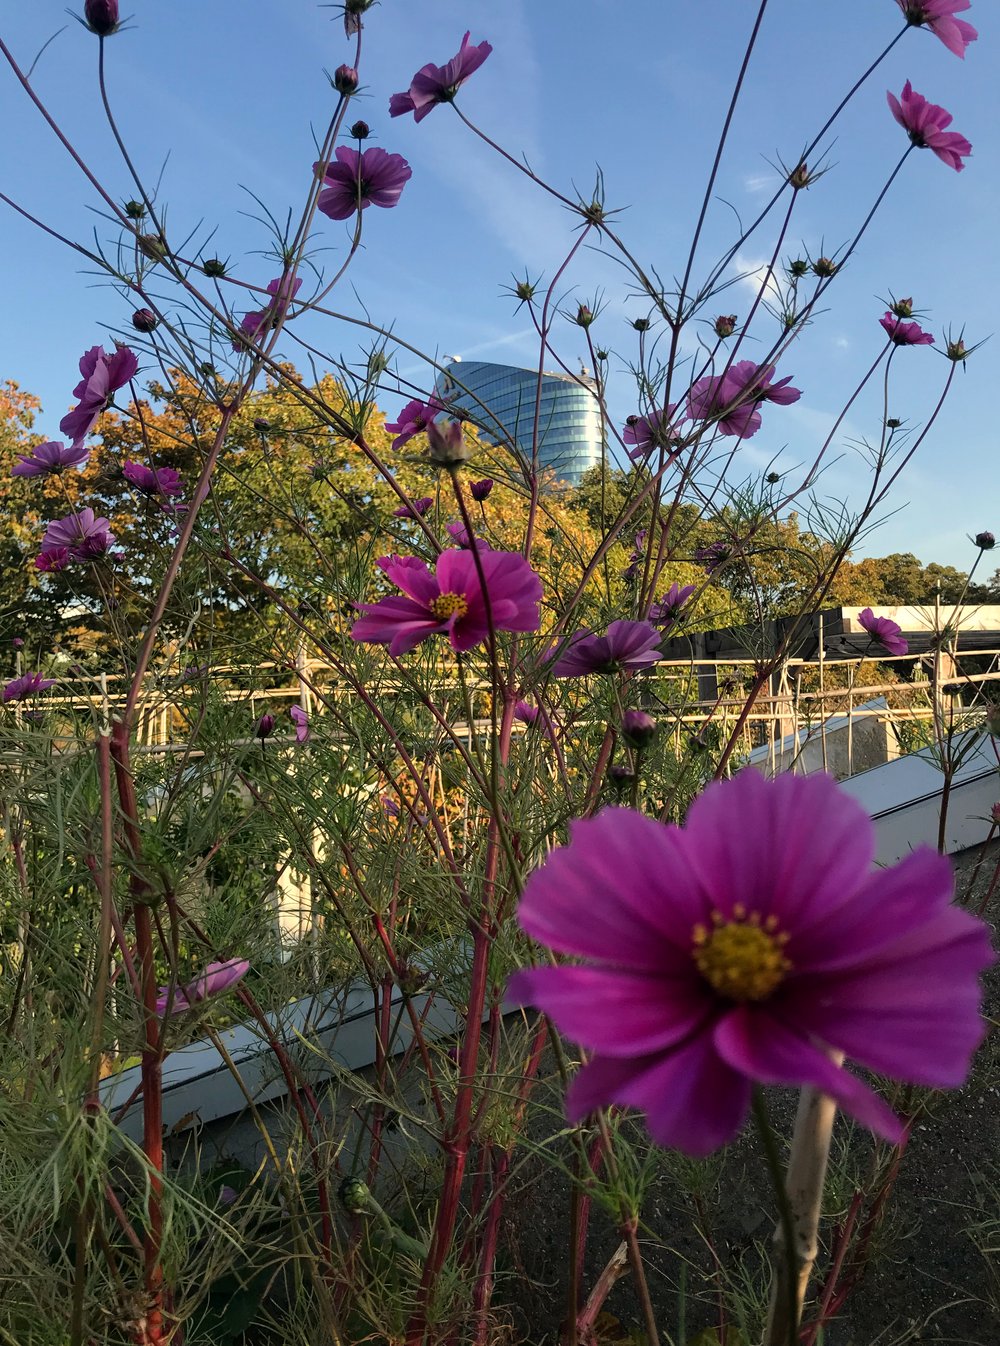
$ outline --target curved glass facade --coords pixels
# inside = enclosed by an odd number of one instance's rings
[[[437,380],[438,395],[462,411],[486,438],[496,443],[514,444],[529,462],[532,455],[538,387],[538,371],[483,362],[455,360]],[[538,419],[538,459],[541,468],[554,471],[558,480],[577,485],[585,472],[601,463],[601,424],[595,386],[589,377],[581,374],[579,382],[564,373],[543,373]]]

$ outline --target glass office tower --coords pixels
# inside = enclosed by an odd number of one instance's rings
[[[439,378],[437,386],[439,395],[465,414],[487,439],[499,444],[513,444],[530,461],[538,384],[537,370],[475,361],[462,361],[455,358]],[[559,481],[577,485],[585,472],[601,463],[601,425],[595,383],[584,371],[578,381],[565,374],[546,371],[543,375],[538,420],[538,453],[540,467],[554,471]]]

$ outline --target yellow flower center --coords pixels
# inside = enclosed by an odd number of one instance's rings
[[[778,920],[772,915],[762,920],[758,912],[747,913],[742,904],[736,904],[728,921],[717,911],[711,912],[712,928],[698,924],[693,930],[694,960],[700,973],[714,990],[724,997],[739,1002],[765,1000],[774,992],[792,966],[783,951],[789,936],[778,932]]]
[[[430,609],[438,619],[444,621],[454,617],[460,618],[466,616],[469,609],[467,599],[462,595],[451,592],[442,593],[430,603]]]

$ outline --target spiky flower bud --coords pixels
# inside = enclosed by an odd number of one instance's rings
[[[101,37],[105,37],[114,34],[119,28],[119,5],[118,0],[85,0],[84,12],[86,24],[92,32]]]
[[[364,140],[368,138],[371,133],[369,125],[362,120],[358,120],[350,127],[349,134],[354,138],[360,140]]]
[[[594,320],[594,313],[586,304],[580,303],[578,309],[575,322],[583,328],[588,328]]]
[[[809,263],[803,259],[794,259],[787,264],[788,273],[795,278],[801,278],[807,276],[809,269]]]
[[[143,202],[134,199],[126,202],[124,208],[126,214],[129,219],[136,220],[142,219],[146,213],[146,208]]]
[[[335,89],[341,94],[349,97],[357,90],[359,81],[357,69],[342,63],[335,71],[333,81]]]
[[[338,1195],[341,1204],[349,1213],[356,1214],[363,1213],[368,1207],[371,1200],[371,1194],[367,1185],[361,1178],[349,1177],[344,1179],[339,1188]]]
[[[226,264],[217,258],[211,258],[205,260],[202,265],[202,269],[205,275],[212,278],[220,278],[226,276]]]
[[[737,324],[737,315],[733,314],[729,315],[720,315],[715,319],[714,328],[716,335],[721,339],[727,338],[733,334]]]
[[[896,317],[908,319],[913,316],[913,302],[911,297],[895,300],[890,306],[890,310]]]
[[[634,747],[638,750],[646,748],[652,741],[656,734],[657,723],[653,716],[642,710],[630,709],[623,716],[621,726],[623,737]]]
[[[974,542],[977,547],[984,551],[993,549],[996,544],[996,539],[993,533],[988,531],[984,531],[975,535]]]
[[[158,324],[158,319],[155,313],[147,308],[140,308],[133,312],[131,320],[133,326],[138,332],[149,333],[154,331]]]

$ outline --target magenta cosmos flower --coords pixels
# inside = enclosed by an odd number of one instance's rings
[[[662,635],[649,622],[620,620],[609,625],[605,636],[599,637],[585,630],[578,631],[570,639],[569,645],[553,666],[552,673],[557,677],[575,677],[597,672],[608,673],[621,670],[638,671],[655,665],[660,659],[659,643]]]
[[[669,625],[676,621],[682,608],[695,591],[695,585],[681,586],[675,581],[666,594],[657,602],[652,605],[650,611],[650,621],[659,625]]]
[[[48,475],[59,471],[68,466],[76,466],[87,461],[90,450],[83,443],[77,442],[67,445],[61,441],[50,441],[37,446],[26,455],[18,455],[18,460],[11,470],[13,475],[27,478]]]
[[[494,629],[525,632],[536,631],[540,625],[539,604],[542,592],[541,580],[520,554],[507,552],[447,550],[438,555],[434,573],[419,557],[382,557],[377,564],[404,596],[391,596],[372,604],[357,604],[363,615],[354,625],[350,634],[354,640],[388,645],[391,656],[403,655],[434,634],[447,635],[454,651],[467,651],[487,639],[490,624],[476,563],[482,568]]]
[[[422,497],[403,505],[393,511],[393,517],[408,519],[421,518],[430,510],[434,503],[433,497]]]
[[[182,988],[177,988],[171,997],[169,987],[159,987],[156,1005],[157,1014],[164,1014],[169,1006],[172,1013],[178,1013],[191,1008],[210,997],[228,990],[245,976],[250,966],[247,960],[233,959],[226,961],[215,961],[208,963],[200,976]]]
[[[308,713],[300,706],[294,705],[289,708],[289,715],[294,724],[296,741],[301,744],[307,742],[310,736]]]
[[[419,433],[425,431],[434,418],[445,410],[445,405],[434,394],[425,402],[415,398],[405,405],[395,423],[385,422],[385,428],[387,432],[394,435],[392,446],[394,450],[399,449]]]
[[[399,154],[389,153],[376,146],[361,152],[347,146],[339,146],[333,161],[327,167],[324,179],[325,185],[318,198],[318,210],[333,220],[347,220],[370,205],[386,208],[394,207],[398,202],[405,184],[413,174],[408,162]]]
[[[42,554],[57,553],[64,549],[72,559],[83,561],[105,554],[116,540],[110,530],[109,519],[96,517],[93,510],[88,507],[48,524],[43,538]]]
[[[801,391],[790,386],[791,375],[773,384],[774,366],[758,366],[752,361],[739,361],[721,376],[708,376],[695,381],[688,394],[688,416],[696,420],[717,418],[718,429],[722,435],[749,439],[761,426],[760,403],[768,401],[783,405],[792,404],[801,397]]]
[[[625,445],[632,445],[628,455],[633,462],[646,458],[656,449],[664,450],[669,457],[677,452],[678,431],[671,421],[677,403],[668,404],[665,413],[662,409],[653,411],[646,416],[631,416],[627,418],[622,438]]]
[[[122,468],[122,474],[136,489],[150,496],[161,496],[169,498],[179,496],[183,491],[182,481],[177,471],[169,467],[153,469],[138,463],[127,461]]]
[[[39,672],[33,672],[24,674],[7,683],[3,689],[2,698],[3,702],[23,700],[54,685],[56,680],[43,678]]]
[[[970,8],[970,0],[896,0],[910,26],[926,26],[955,55],[964,58],[967,45],[977,39],[978,31],[966,21],[954,17],[957,12],[964,12]]]
[[[111,403],[115,392],[129,382],[138,371],[138,359],[127,346],[118,345],[113,353],[107,354],[101,346],[94,346],[81,357],[79,368],[82,378],[72,392],[78,400],[77,406],[60,420],[60,429],[74,442],[82,440],[89,434],[100,415]]]
[[[935,340],[933,335],[924,331],[916,321],[905,321],[888,310],[879,321],[892,343],[896,345],[924,345],[933,344]]]
[[[712,784],[691,807],[684,828],[664,825],[631,810],[613,809],[571,826],[571,840],[530,877],[518,912],[521,926],[541,944],[587,963],[521,971],[511,980],[510,998],[545,1010],[564,1034],[594,1054],[570,1088],[566,1107],[572,1121],[610,1104],[641,1108],[654,1141],[700,1157],[733,1139],[745,1121],[754,1084],[810,1085],[831,1096],[858,1121],[892,1141],[904,1130],[893,1112],[866,1084],[830,1059],[838,1051],[880,1074],[930,1087],[957,1087],[967,1076],[971,1054],[984,1035],[977,975],[994,961],[985,924],[951,905],[953,881],[949,860],[924,846],[890,869],[873,870],[874,830],[867,813],[828,777],[784,775],[772,781],[746,770],[731,780]]]
[[[408,90],[391,96],[389,107],[391,117],[414,113],[416,123],[420,122],[439,103],[452,101],[462,83],[483,64],[494,48],[486,40],[476,45],[470,44],[470,32],[465,32],[459,52],[444,67],[428,63],[414,75]]]
[[[930,148],[944,162],[959,172],[964,168],[962,158],[971,155],[972,144],[961,134],[944,130],[954,119],[945,109],[929,102],[922,96],[912,90],[911,82],[907,80],[899,100],[887,91],[887,100],[895,119],[908,133],[913,146]]]
[[[264,333],[273,329],[284,316],[291,301],[297,293],[303,282],[297,276],[294,280],[287,274],[269,282],[265,290],[273,297],[264,309],[246,314],[241,321],[240,330],[249,341],[258,341]],[[241,350],[241,342],[233,341],[233,350]]]
[[[860,624],[872,639],[882,644],[891,656],[902,656],[908,652],[908,643],[901,636],[901,627],[889,618],[875,616],[870,606],[859,613],[858,619]]]

